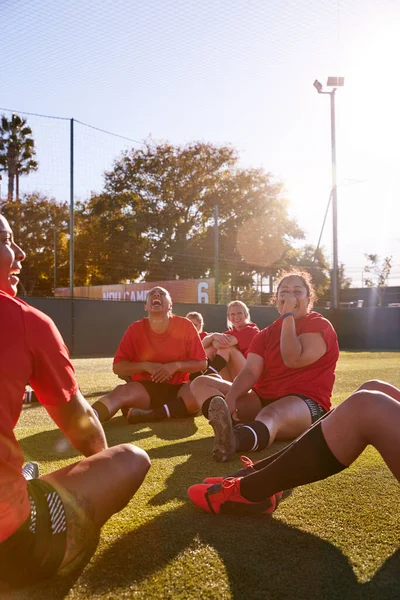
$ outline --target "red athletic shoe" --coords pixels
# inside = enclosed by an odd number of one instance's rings
[[[235,477],[242,477],[246,475],[250,474],[256,471],[253,466],[255,463],[249,458],[245,456],[241,456],[240,459],[244,465],[244,467],[233,474],[229,477],[237,478]],[[217,483],[221,483],[227,477],[208,477],[203,480],[203,483],[210,485]]]
[[[241,495],[240,488],[240,484],[241,478],[226,478],[222,482],[213,485],[199,484],[190,487],[188,491],[188,496],[198,507],[207,512],[212,512],[216,514],[251,515],[272,514],[276,508],[277,504],[281,497],[281,493],[273,496],[261,502],[251,502],[247,500]]]

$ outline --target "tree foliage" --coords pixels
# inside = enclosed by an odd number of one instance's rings
[[[36,153],[34,141],[31,128],[27,125],[27,121],[14,113],[10,120],[4,115],[1,116],[0,132],[0,171],[6,172],[8,177],[8,201],[14,200],[14,189],[16,189],[16,197],[18,200],[19,194],[19,177],[38,169],[38,164],[34,158]]]
[[[392,257],[386,257],[381,261],[377,254],[365,254],[365,258],[367,259],[367,263],[364,268],[364,272],[369,275],[364,280],[366,287],[376,288],[377,292],[377,305],[382,307],[382,302],[384,291],[388,284],[388,280],[392,266]]]
[[[219,258],[219,276],[221,282],[230,282],[233,289],[251,285],[254,271],[262,268],[277,272],[271,261],[271,244],[278,244],[284,254],[293,239],[303,237],[295,221],[289,218],[282,185],[261,169],[241,169],[238,165],[238,154],[232,147],[199,142],[179,146],[147,140],[143,149],[133,149],[122,155],[105,175],[105,187],[103,193],[92,197],[88,203],[80,206],[77,217],[77,281],[83,284],[94,283],[115,283],[135,279],[141,275],[146,281],[213,276],[215,269],[215,207],[218,206]],[[246,246],[257,245],[256,257],[245,252]],[[241,252],[237,244],[239,230],[242,247]]]
[[[282,270],[286,269],[289,267],[302,269],[310,273],[312,277],[312,281],[317,295],[320,298],[328,292],[330,286],[329,263],[321,247],[317,248],[311,244],[307,244],[303,247],[299,248],[293,248],[288,251],[286,258],[287,263]]]
[[[38,193],[23,195],[18,203],[8,203],[3,212],[14,230],[16,220],[20,220],[19,234],[16,240],[26,254],[20,277],[22,292],[28,295],[53,295],[54,287],[54,271],[55,257],[57,262],[56,276],[57,286],[67,286],[69,279],[69,246],[68,223],[68,209],[66,205],[58,203],[55,199],[44,196]],[[56,240],[56,248],[53,244]]]

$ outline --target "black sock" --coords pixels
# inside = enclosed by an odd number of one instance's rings
[[[204,374],[202,371],[197,371],[199,372],[191,373],[189,375],[189,380],[192,381],[198,377]]]
[[[222,369],[226,367],[228,363],[227,362],[223,357],[217,354],[214,358],[209,364],[208,368],[204,371],[204,375],[215,373],[219,373]]]
[[[183,418],[189,416],[190,414],[187,409],[184,401],[179,395],[178,397],[158,408],[153,410],[155,420],[163,420],[169,418]]]
[[[208,415],[209,407],[211,400],[215,397],[215,395],[206,399],[203,404],[201,408],[202,414],[206,417],[204,418],[208,419]]]
[[[324,479],[343,470],[347,467],[338,461],[326,443],[320,421],[281,453],[274,461],[264,468],[243,478],[241,482],[241,492],[248,501],[258,502],[264,500],[277,492]]]
[[[96,413],[101,423],[102,422],[109,420],[111,418],[110,413],[106,405],[102,402],[98,400],[92,405],[92,409],[97,412]]]
[[[266,425],[260,421],[251,421],[244,424],[236,425],[233,429],[236,440],[236,452],[245,451],[254,451],[261,450],[267,447],[269,442],[270,436],[269,431]]]

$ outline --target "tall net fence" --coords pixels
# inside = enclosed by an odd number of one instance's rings
[[[7,172],[1,170],[0,191],[1,210],[9,217],[27,254],[22,276],[22,293],[29,295],[72,295],[97,297],[134,300],[143,287],[155,282],[201,280],[215,286],[208,299],[224,303],[236,297],[255,304],[268,303],[278,271],[290,265],[311,271],[325,304],[332,302],[332,280],[336,278],[344,302],[359,302],[369,287],[380,285],[392,304],[399,299],[394,287],[400,283],[396,154],[399,126],[397,102],[398,83],[394,75],[399,48],[400,5],[392,0],[306,0],[301,3],[253,0],[189,2],[178,0],[148,3],[104,0],[100,9],[92,0],[73,0],[54,9],[42,0],[32,0],[18,23],[19,38],[26,40],[23,49],[16,39],[14,12],[3,2],[4,49],[3,54],[4,101],[0,113],[10,120],[15,112],[27,121],[35,141],[38,170],[19,177],[18,203],[9,202]],[[173,147],[201,142],[237,148],[241,168],[271,174],[270,186],[283,184],[282,193],[275,195],[289,213],[280,236],[286,242],[284,259],[273,260],[267,253],[276,242],[272,233],[276,212],[263,221],[245,205],[246,193],[239,199],[233,186],[228,191],[211,180],[202,198],[206,209],[188,233],[179,228],[179,215],[168,211],[171,196],[152,209],[150,199],[163,175],[153,175],[147,213],[134,193],[122,185],[115,165],[122,165],[124,153],[145,150],[150,131],[156,140],[170,140]],[[333,184],[328,96],[318,97],[311,84],[320,76],[323,93],[328,93],[325,76],[344,75],[346,84],[337,94],[339,266],[332,233],[332,207],[328,210],[325,228],[322,223]],[[229,244],[252,215],[253,221],[238,244]],[[41,105],[61,107],[53,114],[34,110]],[[111,187],[106,185],[104,172],[115,172]],[[349,283],[361,290],[355,297],[346,288]],[[290,220],[296,220],[305,234],[302,238]],[[236,210],[226,210],[229,193]],[[198,208],[194,201],[188,212],[191,218]],[[179,176],[182,185],[188,177],[183,168]],[[177,243],[186,235],[190,243]],[[385,275],[385,258],[391,263]],[[74,253],[70,251],[73,230]]]

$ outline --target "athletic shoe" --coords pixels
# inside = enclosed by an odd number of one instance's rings
[[[126,417],[129,424],[143,423],[158,420],[155,418],[155,414],[153,410],[147,410],[136,408],[130,408],[127,412]]]
[[[212,453],[214,459],[218,462],[225,462],[230,460],[236,451],[236,440],[234,434],[231,416],[227,405],[224,399],[220,396],[215,396],[211,401],[209,406],[208,413],[209,421],[214,430],[215,438]]]
[[[22,469],[22,474],[26,480],[38,479],[40,473],[39,468],[39,466],[37,462],[32,461],[25,464]]]
[[[253,466],[255,463],[249,458],[245,456],[241,456],[240,459],[244,465],[244,467],[233,474],[229,477],[243,477],[256,471]],[[221,482],[228,477],[208,477],[203,480],[203,483],[210,485],[217,483],[221,483]]]
[[[242,516],[251,515],[269,514],[273,513],[277,506],[277,499],[280,500],[281,493],[272,496],[261,502],[250,502],[241,495],[240,486],[241,478],[226,478],[221,483],[212,485],[200,484],[191,486],[188,491],[188,495],[192,502],[204,511],[219,514],[230,514]]]

